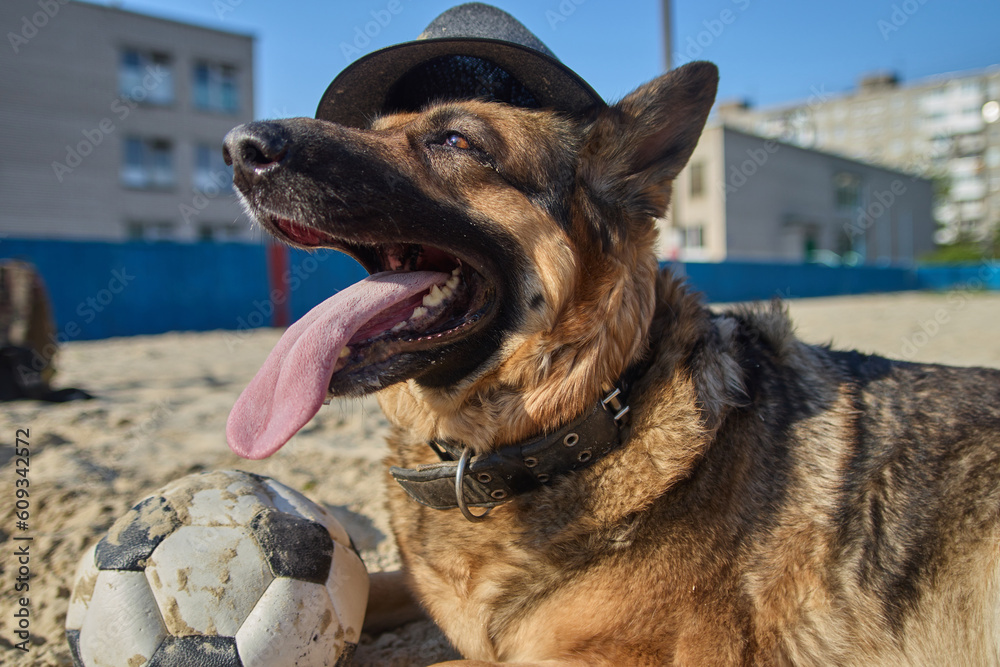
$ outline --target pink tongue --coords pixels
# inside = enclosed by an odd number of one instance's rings
[[[386,272],[373,275],[331,297],[314,308],[286,331],[260,370],[236,402],[227,422],[227,438],[231,449],[240,456],[251,459],[262,459],[274,453],[314,416],[323,404],[335,365],[344,346],[360,328],[381,312],[448,279],[448,274],[433,272]]]

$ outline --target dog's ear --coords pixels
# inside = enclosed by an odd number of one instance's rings
[[[578,174],[598,201],[613,207],[622,207],[630,218],[636,215],[658,217],[663,215],[669,202],[669,185],[688,161],[697,143],[715,98],[718,82],[718,70],[714,64],[707,62],[692,62],[674,70],[640,87],[615,105],[600,111],[591,126],[581,151]]]

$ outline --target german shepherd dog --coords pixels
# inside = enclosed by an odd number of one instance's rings
[[[485,101],[446,102],[374,119],[366,130],[305,118],[242,125],[227,136],[226,151],[244,205],[264,229],[296,248],[334,247],[358,259],[373,276],[333,297],[291,328],[235,408],[228,431],[232,449],[253,459],[271,454],[311,417],[327,397],[375,393],[390,422],[392,523],[406,575],[374,580],[368,621],[373,628],[407,618],[403,582],[464,657],[460,665],[1000,665],[1000,371],[906,363],[800,343],[780,304],[714,314],[681,280],[660,271],[654,253],[654,220],[668,209],[671,183],[691,155],[714,100],[718,71],[709,63],[691,63],[642,86],[619,102],[581,119]]]

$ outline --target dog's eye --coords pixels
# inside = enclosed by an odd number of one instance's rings
[[[444,145],[463,150],[468,150],[472,147],[469,141],[462,135],[453,131],[447,135],[444,140]]]

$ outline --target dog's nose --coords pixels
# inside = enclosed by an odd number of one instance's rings
[[[256,185],[262,177],[278,168],[287,157],[290,142],[282,127],[268,122],[253,122],[236,127],[227,134],[224,141],[223,156],[226,164],[234,168],[234,181],[241,189]]]

